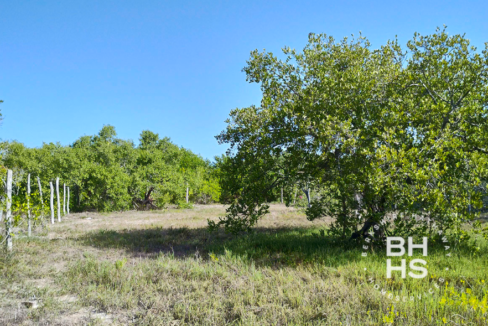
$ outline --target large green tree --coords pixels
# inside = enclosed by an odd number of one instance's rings
[[[345,237],[366,232],[373,223],[378,223],[393,211],[402,217],[395,220],[398,231],[414,227],[413,218],[424,213],[428,222],[420,226],[424,230],[437,220],[447,229],[458,229],[459,223],[466,219],[472,219],[474,210],[466,209],[480,203],[482,192],[475,190],[486,179],[487,129],[487,89],[488,51],[477,52],[462,35],[448,36],[445,30],[437,30],[436,34],[425,36],[416,35],[408,44],[408,51],[402,50],[397,41],[390,42],[378,49],[373,49],[364,37],[335,41],[331,36],[310,34],[307,46],[301,52],[284,48],[285,57],[282,61],[271,53],[254,51],[245,69],[248,81],[260,83],[263,94],[261,105],[232,111],[227,128],[216,139],[229,145],[228,159],[223,166],[223,190],[234,198],[226,216],[218,223],[209,223],[213,227],[222,225],[235,232],[252,227],[267,210],[266,200],[272,188],[311,184],[321,193],[307,210],[308,219],[313,219],[328,215],[334,217],[336,221],[331,230]]]

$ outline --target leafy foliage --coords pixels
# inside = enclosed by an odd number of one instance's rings
[[[417,226],[430,230],[434,222],[461,237],[461,223],[474,220],[486,190],[488,145],[488,45],[480,52],[462,35],[449,36],[445,30],[438,29],[434,34],[425,36],[415,34],[405,52],[395,39],[378,49],[372,49],[368,40],[362,37],[337,41],[325,35],[310,34],[308,45],[300,52],[284,47],[285,60],[279,60],[273,53],[253,51],[246,67],[247,81],[260,83],[263,94],[261,105],[231,111],[227,129],[217,136],[219,142],[229,144],[228,158],[222,164],[222,189],[228,198],[233,198],[233,204],[219,224],[232,231],[254,225],[265,211],[257,209],[269,200],[271,194],[279,187],[288,189],[287,201],[289,205],[291,189],[298,187],[304,189],[312,185],[319,193],[306,211],[310,220],[327,215],[335,218],[333,229],[344,237],[368,230],[357,231],[360,223],[376,223],[395,213],[394,229],[401,233]],[[427,218],[418,222],[419,215]]]
[[[81,137],[68,147],[57,144],[45,144],[40,148],[26,148],[23,144],[16,142],[1,142],[1,159],[3,165],[25,175],[28,171],[33,176],[40,176],[44,194],[49,194],[49,182],[59,176],[61,184],[65,183],[71,187],[72,197],[70,204],[71,211],[92,210],[104,211],[123,210],[135,208],[143,209],[149,207],[138,204],[152,188],[149,198],[153,206],[161,208],[170,203],[176,204],[184,198],[187,186],[191,188],[190,199],[196,202],[210,202],[219,200],[220,190],[217,173],[213,164],[188,150],[179,147],[172,143],[169,138],[159,138],[158,134],[145,130],[141,134],[139,147],[132,142],[117,138],[114,126],[104,126],[98,135]],[[20,181],[25,183],[25,176]],[[32,188],[37,189],[35,183]]]

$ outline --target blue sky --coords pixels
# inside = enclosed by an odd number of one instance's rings
[[[259,103],[261,97],[258,84],[248,84],[242,70],[251,50],[258,49],[279,53],[283,45],[302,50],[310,32],[327,34],[339,38],[361,31],[376,48],[397,35],[403,45],[417,31],[423,34],[433,33],[437,26],[447,25],[449,34],[466,33],[473,44],[481,48],[488,39],[488,1],[229,1],[107,1],[20,1],[0,0],[0,99],[5,101],[0,107],[4,119],[0,127],[0,139],[16,140],[32,147],[41,146],[43,142],[58,142],[66,146],[81,136],[96,134],[106,123],[115,126],[119,137],[137,142],[141,131],[147,129],[171,138],[174,142],[210,159],[225,152],[226,147],[218,145],[214,137],[225,128],[225,121],[231,109]]]

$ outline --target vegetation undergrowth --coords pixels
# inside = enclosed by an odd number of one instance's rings
[[[101,323],[148,325],[437,325],[451,324],[486,325],[488,288],[486,276],[488,244],[483,240],[478,243],[479,251],[473,252],[467,246],[453,248],[451,257],[446,257],[443,246],[433,244],[429,247],[427,279],[401,279],[397,272],[392,279],[386,279],[384,247],[378,246],[366,258],[362,256],[362,243],[345,241],[328,235],[324,225],[308,224],[302,213],[281,212],[281,220],[269,218],[251,233],[234,236],[223,232],[209,233],[205,225],[205,219],[194,220],[190,210],[173,210],[169,212],[149,215],[161,218],[161,222],[136,228],[129,227],[134,220],[128,217],[111,224],[110,230],[104,223],[113,217],[67,220],[67,229],[51,229],[48,237],[17,239],[16,251],[10,256],[2,256],[0,261],[1,287],[9,292],[1,298],[0,310],[9,307],[5,297],[21,301],[34,296],[40,300],[42,308],[28,311],[20,323],[10,319],[4,324],[55,322],[67,317],[72,318],[85,308],[93,312],[77,323]],[[52,279],[45,286],[35,287],[27,280]],[[443,277],[445,281],[437,290],[433,284]],[[84,229],[88,223],[100,223],[89,231]],[[77,298],[72,304],[62,300],[65,296]],[[75,222],[84,226],[76,228]],[[298,225],[299,218],[305,222]],[[53,261],[62,265],[54,266]]]

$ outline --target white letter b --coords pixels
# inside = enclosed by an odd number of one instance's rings
[[[404,246],[405,242],[403,238],[399,237],[387,237],[387,256],[402,256],[405,254],[405,250]],[[400,249],[400,252],[392,252],[391,250],[392,248],[396,248]],[[397,244],[392,244],[392,241],[399,241],[399,243]]]

